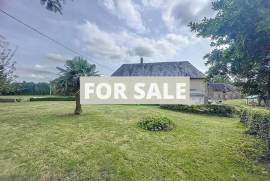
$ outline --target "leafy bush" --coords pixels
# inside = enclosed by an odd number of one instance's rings
[[[249,116],[248,111],[243,109],[240,114],[240,122],[246,124],[249,122]]]
[[[16,102],[16,99],[12,98],[0,98],[0,102]]]
[[[172,129],[173,129],[174,125],[172,121],[168,118],[164,116],[158,115],[151,115],[143,118],[138,124],[139,127],[143,129],[145,129],[151,131],[168,131]]]
[[[75,97],[71,96],[61,96],[59,97],[34,97],[30,98],[30,102],[37,101],[74,101],[75,99]]]
[[[225,105],[161,105],[160,107],[164,109],[165,109],[182,112],[200,113],[207,114],[211,114],[223,116],[227,117],[231,117],[235,115],[237,112],[237,111],[234,107]]]
[[[259,137],[266,141],[267,144],[268,154],[270,154],[270,111],[266,110],[258,110],[246,109],[242,109],[242,111],[240,115],[240,121],[245,124],[245,125],[248,129],[248,133]]]
[[[22,98],[16,98],[16,102],[22,102]]]

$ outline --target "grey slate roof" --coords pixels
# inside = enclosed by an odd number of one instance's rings
[[[190,78],[197,79],[201,79],[205,78],[205,75],[196,68],[190,63],[187,61],[184,61],[180,62],[166,62],[146,63],[128,64],[124,64],[113,73],[112,76],[189,76]]]
[[[209,83],[208,86],[208,88],[213,90],[216,91],[229,92],[238,90],[237,89],[237,88],[230,84],[220,83]]]

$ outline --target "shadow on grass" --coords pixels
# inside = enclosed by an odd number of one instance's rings
[[[257,157],[257,163],[268,169],[270,169],[270,154],[268,153],[264,154],[264,155],[259,157],[258,159]]]
[[[77,115],[71,112],[67,113],[62,113],[54,115],[55,116],[58,118],[78,118],[92,116],[90,117],[95,117],[101,114],[97,113],[98,112],[88,112],[82,113],[79,115]]]
[[[63,113],[59,114],[54,115],[59,118],[76,118],[81,116],[84,114],[78,115],[73,114],[75,113]]]

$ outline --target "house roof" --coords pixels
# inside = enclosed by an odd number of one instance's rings
[[[213,90],[216,91],[229,92],[238,90],[237,89],[237,88],[230,84],[220,83],[209,83],[208,86],[208,88]]]
[[[128,64],[124,64],[113,73],[112,76],[187,76],[194,79],[201,79],[205,78],[205,75],[196,68],[190,63],[187,61],[182,61],[180,62],[166,62],[146,63]]]

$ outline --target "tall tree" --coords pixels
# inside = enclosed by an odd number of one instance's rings
[[[10,46],[9,42],[2,36],[0,34],[0,94],[4,94],[9,92],[11,89],[11,83],[15,78],[16,76],[14,75],[15,67],[15,63],[12,59],[15,53],[16,49],[12,49]]]
[[[76,99],[76,107],[74,112],[77,116],[78,115],[82,112],[82,110],[80,102],[80,76],[98,76],[96,69],[96,67],[94,64],[90,64],[84,59],[80,57],[75,57],[71,60],[67,60],[64,68],[57,67],[57,68],[60,72],[60,77],[55,80],[55,83],[58,84],[62,91],[69,95],[75,95]]]
[[[213,77],[208,77],[209,79],[207,80],[211,83],[222,83],[233,84],[233,83],[230,77],[225,75],[216,74],[216,75],[211,76]]]
[[[206,64],[210,67],[208,74],[210,78],[218,74],[220,75],[233,77],[238,81],[238,85],[241,85],[243,91],[249,94],[254,92],[254,90],[258,90],[256,93],[267,97],[269,103],[270,97],[270,19],[270,0],[217,0],[212,3],[212,9],[217,12],[215,18],[204,18],[200,23],[192,22],[189,25],[192,31],[196,32],[198,36],[212,39],[211,46],[214,47],[213,51],[205,56],[207,60]]]

